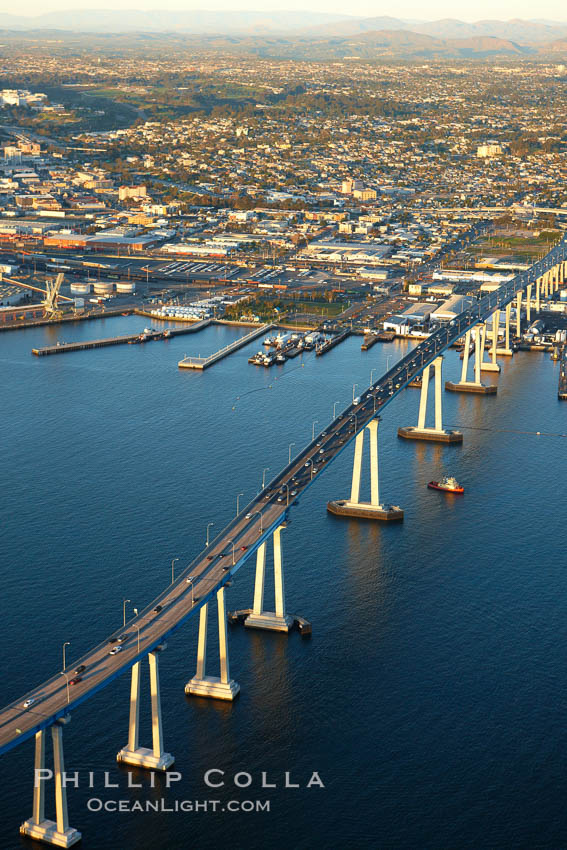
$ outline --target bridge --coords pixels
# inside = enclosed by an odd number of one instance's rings
[[[419,375],[423,375],[417,426],[400,427],[399,437],[451,443],[462,442],[462,433],[445,429],[442,420],[442,354],[459,339],[465,338],[461,380],[444,385],[453,392],[493,393],[495,385],[483,385],[481,372],[498,370],[497,355],[510,356],[513,352],[510,339],[512,302],[516,302],[518,330],[523,299],[530,320],[534,286],[536,311],[542,298],[556,290],[567,277],[567,235],[546,256],[496,290],[489,293],[415,347],[357,397],[342,411],[295,457],[260,491],[170,585],[129,623],[75,662],[72,670],[57,671],[49,680],[37,686],[0,711],[0,755],[35,736],[35,771],[45,771],[46,730],[52,728],[56,821],[46,820],[44,782],[34,782],[32,816],[19,827],[22,834],[64,848],[80,841],[81,832],[69,826],[64,771],[62,731],[75,709],[122,674],[131,671],[130,715],[127,742],[116,755],[119,762],[153,770],[168,770],[175,758],[164,749],[159,682],[159,656],[175,632],[199,613],[199,630],[196,675],[186,683],[185,693],[232,701],[239,692],[239,684],[230,676],[225,593],[232,576],[253,556],[257,558],[253,609],[244,622],[247,627],[288,632],[294,619],[286,610],[281,536],[293,507],[297,506],[301,495],[351,441],[356,440],[350,498],[330,502],[328,508],[335,513],[381,520],[403,520],[403,510],[380,500],[378,473],[378,422],[386,406]],[[142,661],[149,660],[152,724],[152,748],[139,746],[139,710]],[[216,601],[218,619],[220,676],[207,675],[207,630],[210,606]],[[370,431],[371,502],[360,502],[360,479],[365,431]],[[271,541],[274,551],[274,611],[264,609],[266,548]],[[428,386],[432,368],[435,382],[435,424],[427,427]],[[504,347],[499,349],[499,311],[506,311]],[[492,320],[491,360],[483,360]],[[474,375],[470,380],[468,372],[474,333]]]

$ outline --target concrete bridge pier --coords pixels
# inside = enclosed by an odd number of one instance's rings
[[[522,290],[519,290],[517,294],[516,315],[516,335],[519,339],[521,336],[521,318],[522,296]]]
[[[284,576],[281,537],[281,531],[285,530],[285,526],[279,526],[273,533],[274,579],[275,608],[273,612],[264,610],[264,594],[266,563],[266,542],[262,543],[257,551],[256,574],[255,579],[254,600],[252,612],[246,617],[244,624],[248,627],[277,631],[288,632],[294,624],[294,617],[286,613]]]
[[[207,638],[208,618],[208,603],[201,607],[200,612],[196,675],[185,685],[185,694],[231,701],[240,693],[240,685],[230,678],[227,625],[227,617],[225,599],[225,587],[223,586],[217,591],[217,601],[220,671],[220,677],[206,675]]]
[[[377,434],[378,428],[378,418],[370,421],[366,427],[356,437],[351,489],[351,495],[349,500],[339,500],[327,502],[327,510],[336,515],[386,521],[399,521],[403,519],[404,512],[400,507],[381,502],[379,491]],[[371,488],[371,502],[360,502],[360,487],[365,430],[370,432],[370,466]]]
[[[510,301],[505,308],[505,334],[504,347],[497,349],[497,354],[504,356],[513,356],[514,352],[510,345],[511,312],[512,305]]]
[[[499,325],[499,311],[497,310],[492,315],[492,323],[491,344],[490,351],[491,359],[487,361],[484,360],[484,348],[485,350],[488,334],[488,326],[486,322],[482,327],[481,334],[482,351],[480,371],[500,372],[500,367],[497,361],[497,345]]]
[[[471,342],[471,332],[469,328],[465,335],[465,346],[463,354],[463,360],[461,376],[461,380],[457,382],[446,381],[445,385],[445,389],[453,392],[462,392],[482,394],[495,394],[497,391],[497,385],[486,385],[481,382],[481,362],[482,354],[480,340],[477,339],[477,343],[475,347],[474,381],[469,381],[467,378],[468,366],[470,354]]]
[[[529,284],[526,288],[526,319],[528,326],[531,322],[531,301],[533,284]]]
[[[453,444],[462,443],[463,439],[462,432],[444,429],[442,422],[442,368],[443,356],[436,358],[433,363],[426,366],[423,372],[418,420],[417,426],[399,427],[398,436],[407,439],[432,441]],[[435,386],[435,424],[433,428],[426,426],[426,419],[430,373],[432,364],[434,366]]]
[[[81,840],[81,832],[69,826],[66,790],[64,779],[65,774],[63,748],[62,727],[70,721],[70,715],[59,720],[52,727],[53,754],[54,772],[45,769],[45,730],[38,731],[35,736],[33,813],[31,818],[25,821],[20,827],[20,834],[41,842],[64,848],[70,847]],[[54,777],[55,783],[56,822],[45,819],[45,782]]]
[[[139,767],[155,770],[166,771],[174,762],[174,756],[163,751],[163,737],[159,677],[159,652],[166,648],[165,644],[148,654],[150,677],[151,711],[152,715],[152,749],[139,746],[140,666],[141,662],[137,662],[132,668],[128,741],[127,746],[120,750],[117,756],[117,761]]]
[[[540,313],[541,305],[541,295],[542,277],[536,279],[536,304],[535,309],[538,314]]]

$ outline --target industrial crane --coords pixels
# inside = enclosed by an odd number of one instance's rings
[[[55,279],[46,279],[46,290],[5,277],[3,280],[16,286],[41,293],[44,297],[42,304],[44,308],[44,317],[52,319],[57,319],[61,317],[62,312],[59,308],[59,301],[74,303],[72,298],[67,297],[60,294],[60,290],[64,277],[64,273],[58,273]]]

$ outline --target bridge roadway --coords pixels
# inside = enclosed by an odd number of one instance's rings
[[[129,637],[121,644],[102,642],[73,663],[67,678],[73,678],[73,671],[80,663],[86,666],[81,683],[67,688],[66,679],[60,672],[0,711],[0,754],[9,750],[66,714],[132,667],[135,663],[161,644],[202,606],[214,597],[216,593],[288,516],[290,508],[302,493],[320,473],[374,417],[378,415],[422,370],[468,330],[511,301],[517,293],[559,262],[567,259],[567,234],[543,259],[479,301],[415,347],[361,395],[358,403],[350,405],[304,448],[194,560],[147,608],[112,636],[116,638],[126,631]],[[23,709],[24,700],[33,697],[36,701],[30,709]],[[115,645],[122,645],[122,650],[112,657],[108,652]],[[193,596],[188,576],[193,576]]]

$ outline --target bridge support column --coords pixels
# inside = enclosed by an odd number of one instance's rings
[[[522,296],[522,292],[520,289],[517,294],[516,315],[516,335],[519,339],[521,336],[521,318]]]
[[[462,443],[463,439],[462,432],[443,429],[442,420],[442,368],[443,356],[436,358],[433,363],[426,366],[423,372],[418,420],[417,427],[411,426],[398,428],[398,436],[407,439],[432,441],[453,444]],[[426,426],[426,417],[431,366],[434,366],[435,388],[435,424],[433,428]]]
[[[482,331],[482,346],[483,352],[481,358],[481,363],[480,367],[482,371],[500,372],[500,367],[497,361],[497,344],[499,325],[499,311],[495,311],[492,316],[492,328],[490,353],[491,359],[487,361],[484,360],[484,350],[486,346],[488,335],[488,323],[484,323]]]
[[[148,654],[150,677],[150,684],[152,723],[152,749],[139,746],[139,715],[141,662],[137,662],[132,668],[128,741],[127,746],[120,750],[116,761],[152,770],[166,771],[174,762],[174,756],[163,751],[163,739],[159,677],[159,650],[166,648],[164,644],[161,649],[157,649]]]
[[[526,289],[526,319],[528,327],[531,322],[531,304],[532,288],[532,284],[529,284]]]
[[[505,306],[505,334],[504,347],[497,349],[497,354],[504,356],[512,356],[514,352],[510,345],[511,310],[511,302]]]
[[[482,394],[495,394],[498,386],[490,384],[486,385],[481,382],[482,349],[481,340],[481,332],[477,328],[477,337],[475,347],[474,381],[469,381],[467,377],[471,343],[471,332],[469,329],[465,335],[465,347],[463,353],[463,362],[461,374],[461,380],[458,382],[447,381],[445,384],[445,389],[453,392],[462,392]]]
[[[34,783],[33,816],[20,826],[20,834],[45,843],[64,848],[72,846],[81,840],[81,833],[69,826],[66,791],[64,780],[65,775],[62,733],[62,726],[69,721],[70,717],[56,721],[52,728],[53,754],[54,771],[45,772],[45,730],[38,732],[35,737]],[[54,776],[55,785],[56,822],[45,819],[45,781]]]
[[[370,421],[366,427],[356,437],[350,500],[336,500],[328,502],[326,510],[336,515],[386,521],[399,521],[403,519],[404,512],[400,507],[381,502],[379,492],[378,447],[377,435],[378,429],[378,418]],[[370,434],[370,462],[371,496],[370,502],[360,501],[360,483],[364,442],[366,429]]]
[[[208,603],[200,608],[200,613],[196,675],[185,685],[185,694],[231,701],[240,693],[240,685],[230,677],[227,626],[227,616],[225,602],[225,589],[223,585],[217,593],[217,601],[220,673],[219,677],[206,675],[207,634],[208,620]]]
[[[257,552],[256,576],[255,581],[254,604],[253,610],[244,621],[245,626],[270,630],[288,632],[294,624],[294,617],[286,613],[284,577],[281,538],[281,532],[285,526],[278,526],[273,534],[274,576],[275,612],[264,611],[264,590],[266,563],[266,543],[262,544]]]

